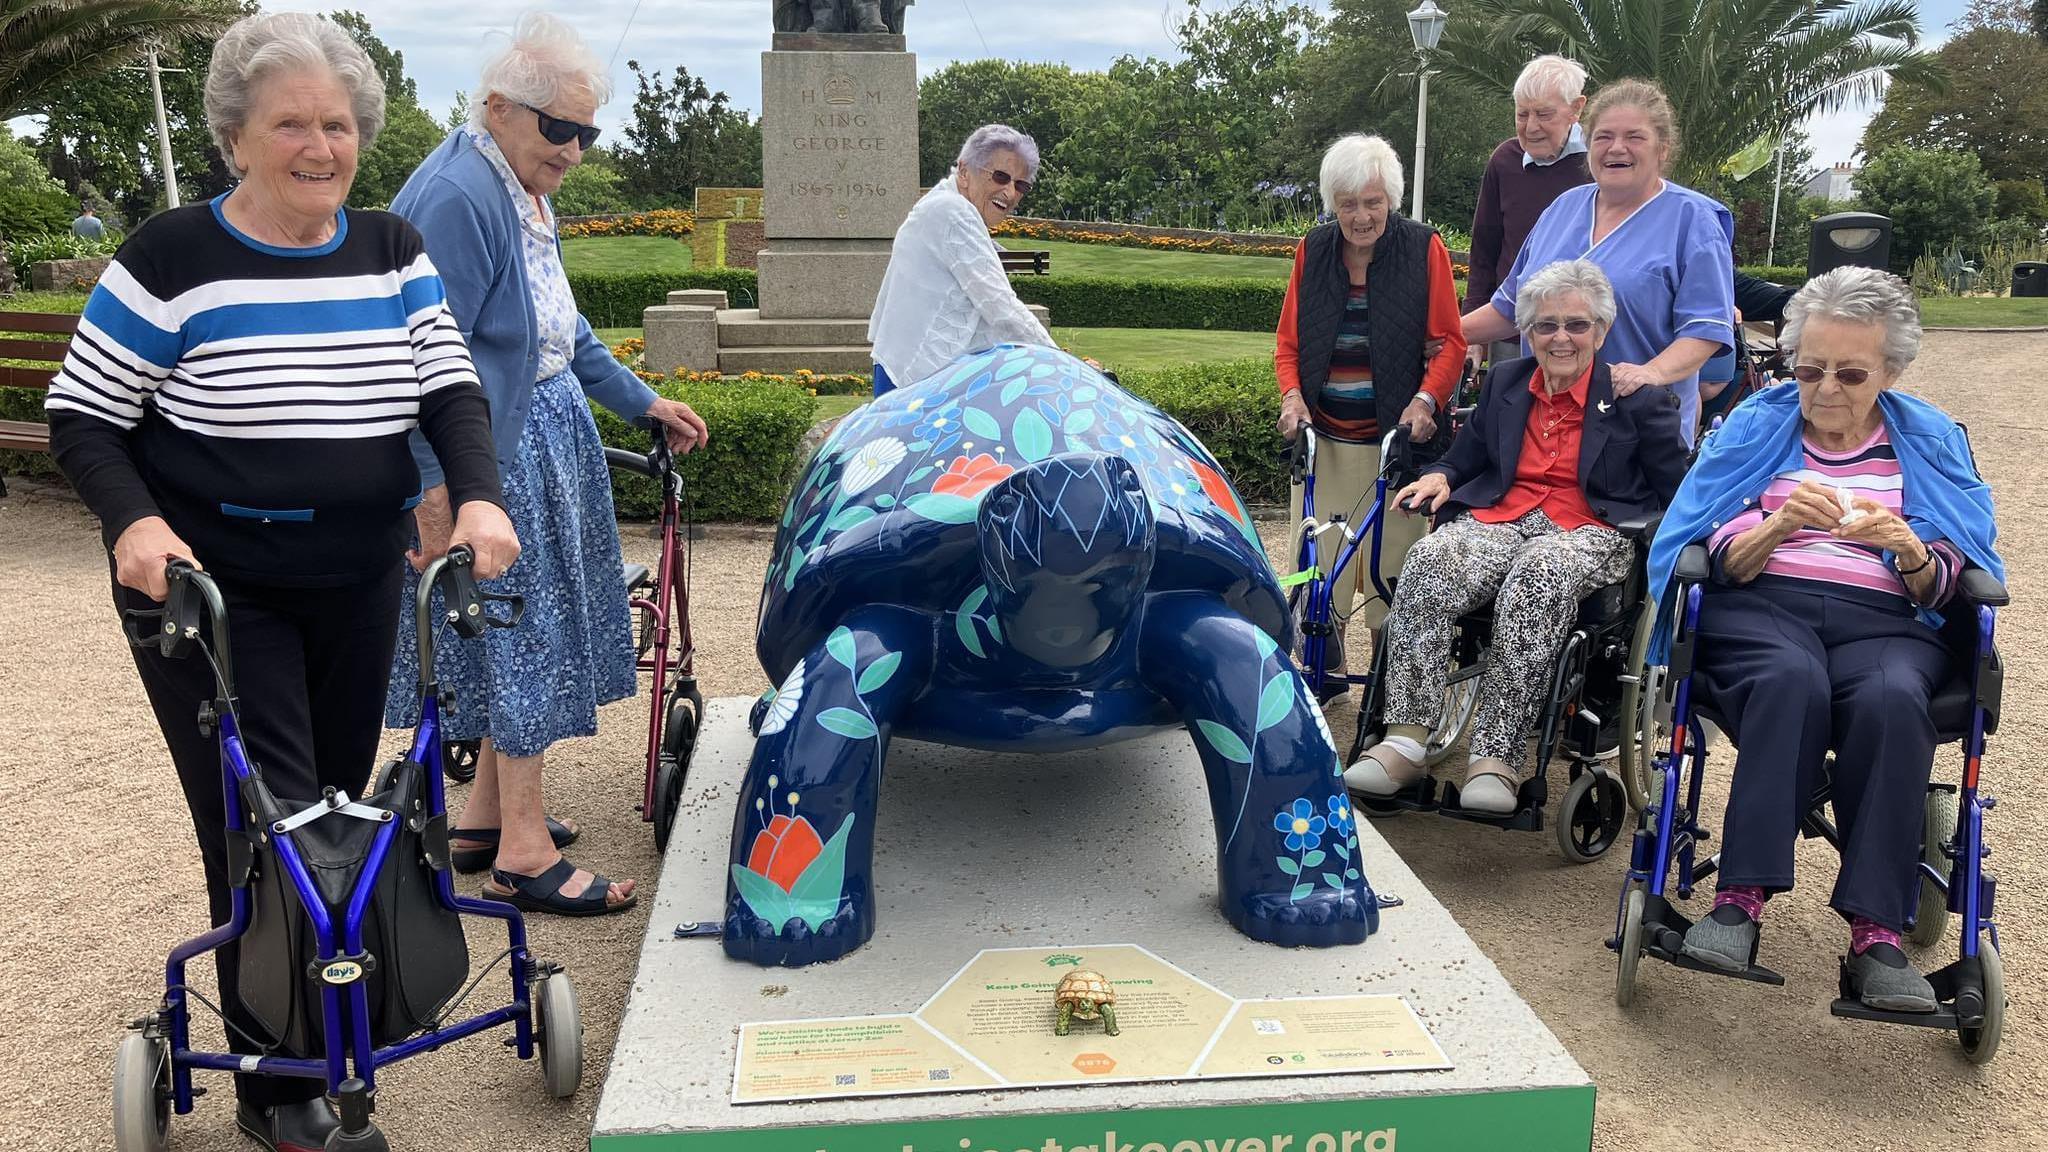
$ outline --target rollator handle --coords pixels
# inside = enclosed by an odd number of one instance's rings
[[[481,636],[487,628],[509,628],[517,625],[523,615],[523,597],[513,594],[497,594],[484,591],[478,586],[474,573],[474,553],[467,545],[451,547],[436,580],[442,590],[447,612],[445,619],[466,639]],[[490,603],[505,603],[510,606],[508,616],[494,616],[485,606]]]
[[[173,556],[166,564],[167,593],[162,608],[123,610],[123,628],[131,645],[140,649],[155,648],[164,658],[184,658],[201,639],[201,627],[210,626],[214,651],[219,666],[222,696],[233,695],[227,613],[216,582],[187,559]]]

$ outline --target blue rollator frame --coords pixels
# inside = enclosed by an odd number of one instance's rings
[[[216,698],[202,708],[198,723],[218,736],[232,888],[229,921],[172,949],[165,967],[166,991],[158,1011],[133,1023],[116,1064],[115,1101],[117,1148],[160,1148],[169,1113],[188,1114],[194,1106],[194,1069],[321,1080],[340,1111],[342,1143],[329,1148],[382,1149],[385,1141],[368,1119],[382,1067],[502,1025],[513,1026],[512,1046],[521,1060],[540,1053],[551,1091],[568,1096],[581,1076],[581,1039],[573,992],[559,967],[537,963],[530,954],[522,915],[509,904],[457,895],[447,864],[440,713],[453,699],[433,681],[434,626],[446,622],[472,638],[488,627],[513,627],[523,610],[518,598],[479,592],[469,570],[474,557],[459,545],[428,566],[419,584],[416,612],[421,674],[422,717],[411,740],[409,762],[394,766],[390,779],[412,766],[424,790],[424,810],[405,813],[352,800],[334,790],[308,808],[272,821],[263,833],[312,926],[317,974],[324,1056],[312,1058],[199,1051],[191,1048],[186,967],[191,961],[247,934],[252,918],[250,887],[254,861],[247,817],[251,795],[268,795],[242,741],[233,678],[228,614],[213,579],[182,561],[171,562],[164,609],[128,613],[131,642],[180,657],[197,646],[215,665]],[[503,920],[509,936],[510,1002],[454,1024],[434,1024],[416,1036],[375,1046],[367,974],[377,963],[365,948],[365,921],[401,826],[409,819],[415,831],[427,830],[436,901],[449,912]],[[379,825],[338,919],[314,880],[296,829],[330,815],[369,820]],[[493,600],[510,603],[510,617],[492,617],[485,605]],[[437,621],[430,600],[439,586],[447,608]],[[564,1092],[559,1082],[574,1068]]]
[[[1966,670],[1960,678],[1968,695],[1968,720],[1960,730],[1939,730],[1942,742],[1961,742],[1965,759],[1960,785],[1930,784],[1920,872],[1921,904],[1907,935],[1917,944],[1938,944],[1951,913],[1962,918],[1959,959],[1927,975],[1940,1005],[1934,1013],[1893,1012],[1868,1007],[1855,997],[1844,956],[1838,997],[1829,1008],[1835,1016],[1954,1030],[1969,1061],[1982,1064],[1994,1058],[2002,1033],[2006,1006],[1995,911],[1996,879],[1984,871],[1983,814],[1996,806],[1995,799],[1978,791],[1986,735],[1994,731],[2002,694],[2003,665],[1995,647],[1995,608],[2010,603],[2007,589],[1986,571],[1965,569],[1953,611],[1966,614],[1961,627],[1973,626]],[[1675,909],[1669,897],[1674,862],[1677,899],[1686,899],[1719,869],[1718,854],[1700,862],[1696,850],[1712,836],[1700,823],[1700,800],[1707,755],[1705,730],[1691,680],[1696,632],[1710,562],[1704,545],[1685,548],[1677,564],[1669,674],[1663,690],[1671,711],[1669,744],[1654,755],[1653,802],[1641,814],[1609,948],[1618,953],[1617,1004],[1632,1003],[1638,962],[1645,955],[1696,971],[1782,986],[1783,975],[1755,963],[1741,973],[1724,973],[1684,955],[1680,945],[1692,921]],[[1825,786],[1802,820],[1802,835],[1840,846],[1839,835],[1824,814]],[[1952,824],[1946,805],[1955,796]]]
[[[1355,524],[1342,511],[1323,522],[1315,516],[1315,462],[1318,436],[1309,425],[1302,425],[1290,450],[1290,478],[1302,486],[1303,492],[1296,574],[1282,582],[1291,583],[1290,600],[1300,624],[1302,673],[1318,699],[1327,699],[1326,685],[1342,685],[1343,693],[1360,686],[1370,701],[1376,690],[1383,657],[1376,643],[1372,666],[1365,674],[1330,673],[1328,660],[1330,644],[1339,642],[1334,605],[1334,588],[1348,573],[1361,548],[1369,549],[1367,574],[1377,595],[1391,605],[1392,593],[1380,574],[1382,538],[1390,477],[1411,471],[1409,429],[1400,423],[1381,440],[1380,469],[1375,481],[1371,505]],[[1321,537],[1332,532],[1340,534],[1333,565],[1326,571],[1320,567]]]

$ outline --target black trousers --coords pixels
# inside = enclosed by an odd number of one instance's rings
[[[1738,749],[1723,832],[1720,886],[1752,885],[1779,892],[1793,886],[1794,840],[1831,748],[1836,755],[1831,800],[1844,849],[1830,904],[1846,917],[1861,916],[1898,930],[1915,908],[1925,794],[1937,740],[1927,702],[1951,671],[1951,657],[1937,635],[1903,605],[1891,611],[1853,600],[1761,584],[1747,588],[1711,587],[1702,602],[1696,663],[1707,697],[1728,720]]]
[[[328,785],[359,798],[373,769],[396,633],[402,570],[396,561],[387,573],[356,585],[336,588],[283,589],[220,581],[228,613],[241,732],[248,755],[279,799],[311,803]],[[201,705],[216,695],[212,669],[201,652],[170,660],[153,649],[135,649],[136,665],[180,779],[204,863],[212,925],[228,921],[232,905],[227,870],[223,768],[216,736],[201,734],[197,722]],[[236,1027],[260,1039],[265,1033],[240,1003],[237,981],[238,941],[216,950],[220,1004],[234,1027],[228,1029],[230,1050],[241,1054],[261,1051],[236,1033]],[[263,1106],[309,1100],[326,1091],[320,1080],[236,1075],[237,1095],[243,1102]],[[145,609],[158,606],[141,593],[116,585],[113,592],[119,609]]]

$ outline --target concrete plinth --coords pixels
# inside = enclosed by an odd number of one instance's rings
[[[1188,738],[1177,732],[1076,755],[999,756],[907,742],[892,745],[877,820],[878,931],[868,944],[840,962],[804,969],[763,969],[727,958],[715,938],[673,939],[678,923],[721,918],[734,806],[752,743],[743,723],[750,700],[713,700],[693,763],[592,1136],[593,1150],[711,1149],[774,1152],[942,1152],[1060,1147],[1075,1152],[1171,1152],[1178,1148],[1305,1152],[1588,1149],[1595,1094],[1585,1074],[1446,912],[1369,825],[1357,829],[1367,874],[1378,891],[1406,902],[1383,913],[1381,931],[1361,946],[1286,950],[1244,939],[1223,920],[1216,905],[1215,842],[1199,762]],[[913,1012],[982,948],[1135,943],[1236,998],[1379,993],[1404,996],[1456,1067],[1447,1071],[1079,1086],[737,1106],[730,1103],[738,1023]]]
[[[709,307],[678,305],[648,307],[643,311],[644,365],[648,371],[666,374],[679,370],[708,371],[719,369],[717,309]]]
[[[678,306],[710,307],[716,309],[724,309],[729,307],[728,295],[724,290],[710,289],[681,289],[668,291],[665,302],[667,305]]]
[[[865,319],[871,314],[889,260],[890,246],[887,240],[774,240],[756,256],[761,315],[769,319]]]

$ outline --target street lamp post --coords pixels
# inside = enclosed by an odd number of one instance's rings
[[[1406,14],[1418,60],[1418,105],[1411,218],[1419,222],[1423,220],[1428,88],[1428,55],[1439,43],[1448,15],[1431,0],[1423,0],[1417,8]]]

